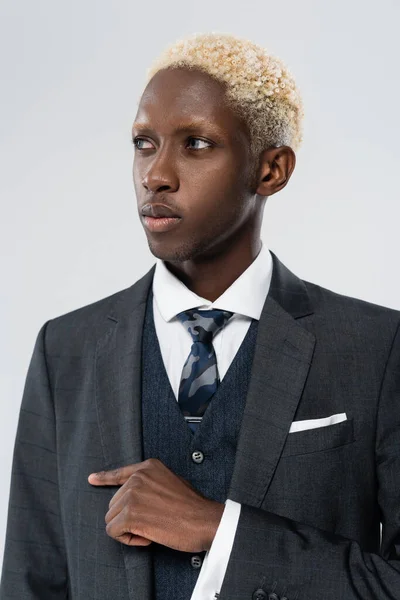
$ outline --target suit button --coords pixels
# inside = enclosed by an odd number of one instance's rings
[[[266,592],[262,589],[260,588],[255,591],[252,596],[252,600],[264,600],[268,597],[267,596]]]
[[[202,463],[204,459],[204,454],[200,451],[194,451],[191,456],[193,461],[194,462],[198,464]]]
[[[196,569],[200,568],[202,564],[202,559],[199,555],[195,555],[191,557],[191,566]]]
[[[279,597],[274,593],[270,593],[268,597],[268,600],[279,600]]]

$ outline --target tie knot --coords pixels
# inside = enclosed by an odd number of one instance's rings
[[[177,314],[177,317],[191,335],[194,343],[195,342],[211,343],[214,335],[219,331],[233,314],[232,312],[216,309],[207,310],[191,309]]]

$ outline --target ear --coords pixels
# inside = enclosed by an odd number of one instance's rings
[[[292,148],[288,146],[279,146],[266,149],[260,154],[256,194],[264,196],[270,196],[284,188],[291,176],[296,164],[296,156]]]

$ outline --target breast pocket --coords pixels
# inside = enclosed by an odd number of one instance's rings
[[[288,434],[281,457],[302,454],[306,454],[315,452],[319,452],[330,449],[343,446],[354,442],[353,418],[335,424],[291,433]]]

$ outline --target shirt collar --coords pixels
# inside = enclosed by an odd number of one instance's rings
[[[197,295],[188,288],[173,274],[169,271],[163,260],[157,259],[153,282],[153,294],[160,313],[165,321],[169,321],[182,311],[192,308],[212,309],[216,308],[229,311],[259,320],[266,297],[268,293],[272,275],[273,264],[271,255],[267,247],[262,242],[261,250],[253,262],[232,284],[223,294],[212,303],[208,300]]]

